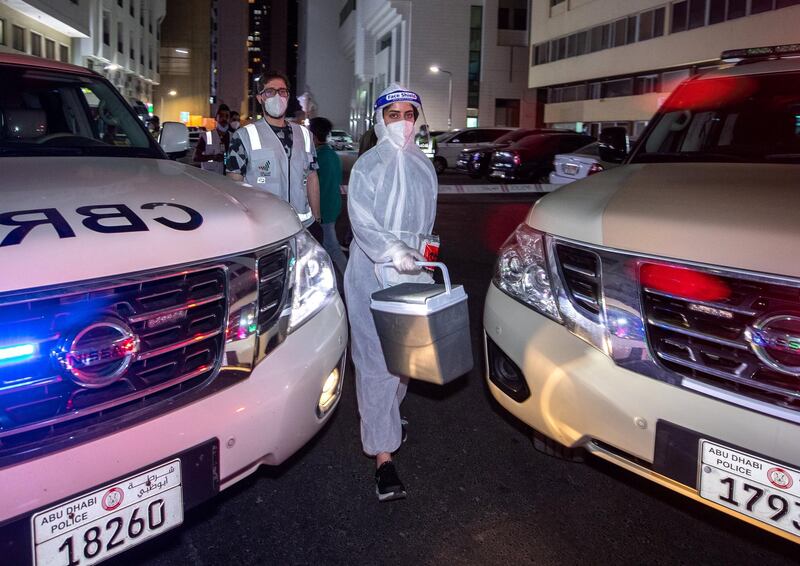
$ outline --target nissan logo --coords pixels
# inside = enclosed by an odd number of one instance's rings
[[[125,322],[119,319],[110,317],[89,324],[67,338],[55,354],[59,363],[77,385],[87,388],[97,388],[104,387],[118,380],[125,372],[139,351],[139,339]]]
[[[760,360],[768,366],[777,371],[794,376],[800,376],[800,316],[789,314],[779,314],[769,316],[758,320],[753,325],[746,328],[745,337],[753,351]]]

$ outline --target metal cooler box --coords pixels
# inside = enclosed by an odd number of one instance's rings
[[[445,384],[470,371],[473,366],[467,299],[463,286],[451,286],[447,268],[441,263],[418,262],[418,266],[431,265],[443,270],[445,284],[404,283],[375,292],[371,297],[371,309],[388,368],[391,373],[438,384]]]

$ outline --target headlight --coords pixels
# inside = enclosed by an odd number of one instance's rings
[[[556,304],[550,279],[550,275],[545,254],[545,235],[522,223],[501,247],[494,277],[494,282],[496,286],[511,296],[558,322],[562,320]]]
[[[291,332],[300,326],[318,312],[332,300],[336,293],[336,282],[332,262],[327,253],[308,232],[303,231],[296,236],[296,254],[293,260],[293,278],[292,305],[288,331]]]

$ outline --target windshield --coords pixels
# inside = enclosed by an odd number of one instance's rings
[[[630,162],[705,162],[800,163],[800,73],[780,73],[782,74],[741,76],[694,80],[679,88],[660,111],[645,140],[639,146]]]
[[[0,68],[0,129],[0,156],[40,156],[45,155],[137,157],[163,158],[163,154],[137,117],[110,84],[101,79],[46,70],[11,67]]]

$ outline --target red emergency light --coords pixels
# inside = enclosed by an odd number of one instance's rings
[[[719,301],[727,299],[731,296],[731,291],[727,284],[719,277],[693,269],[664,264],[649,263],[642,265],[640,272],[640,280],[642,285],[647,288],[667,293],[685,299],[703,301]]]

